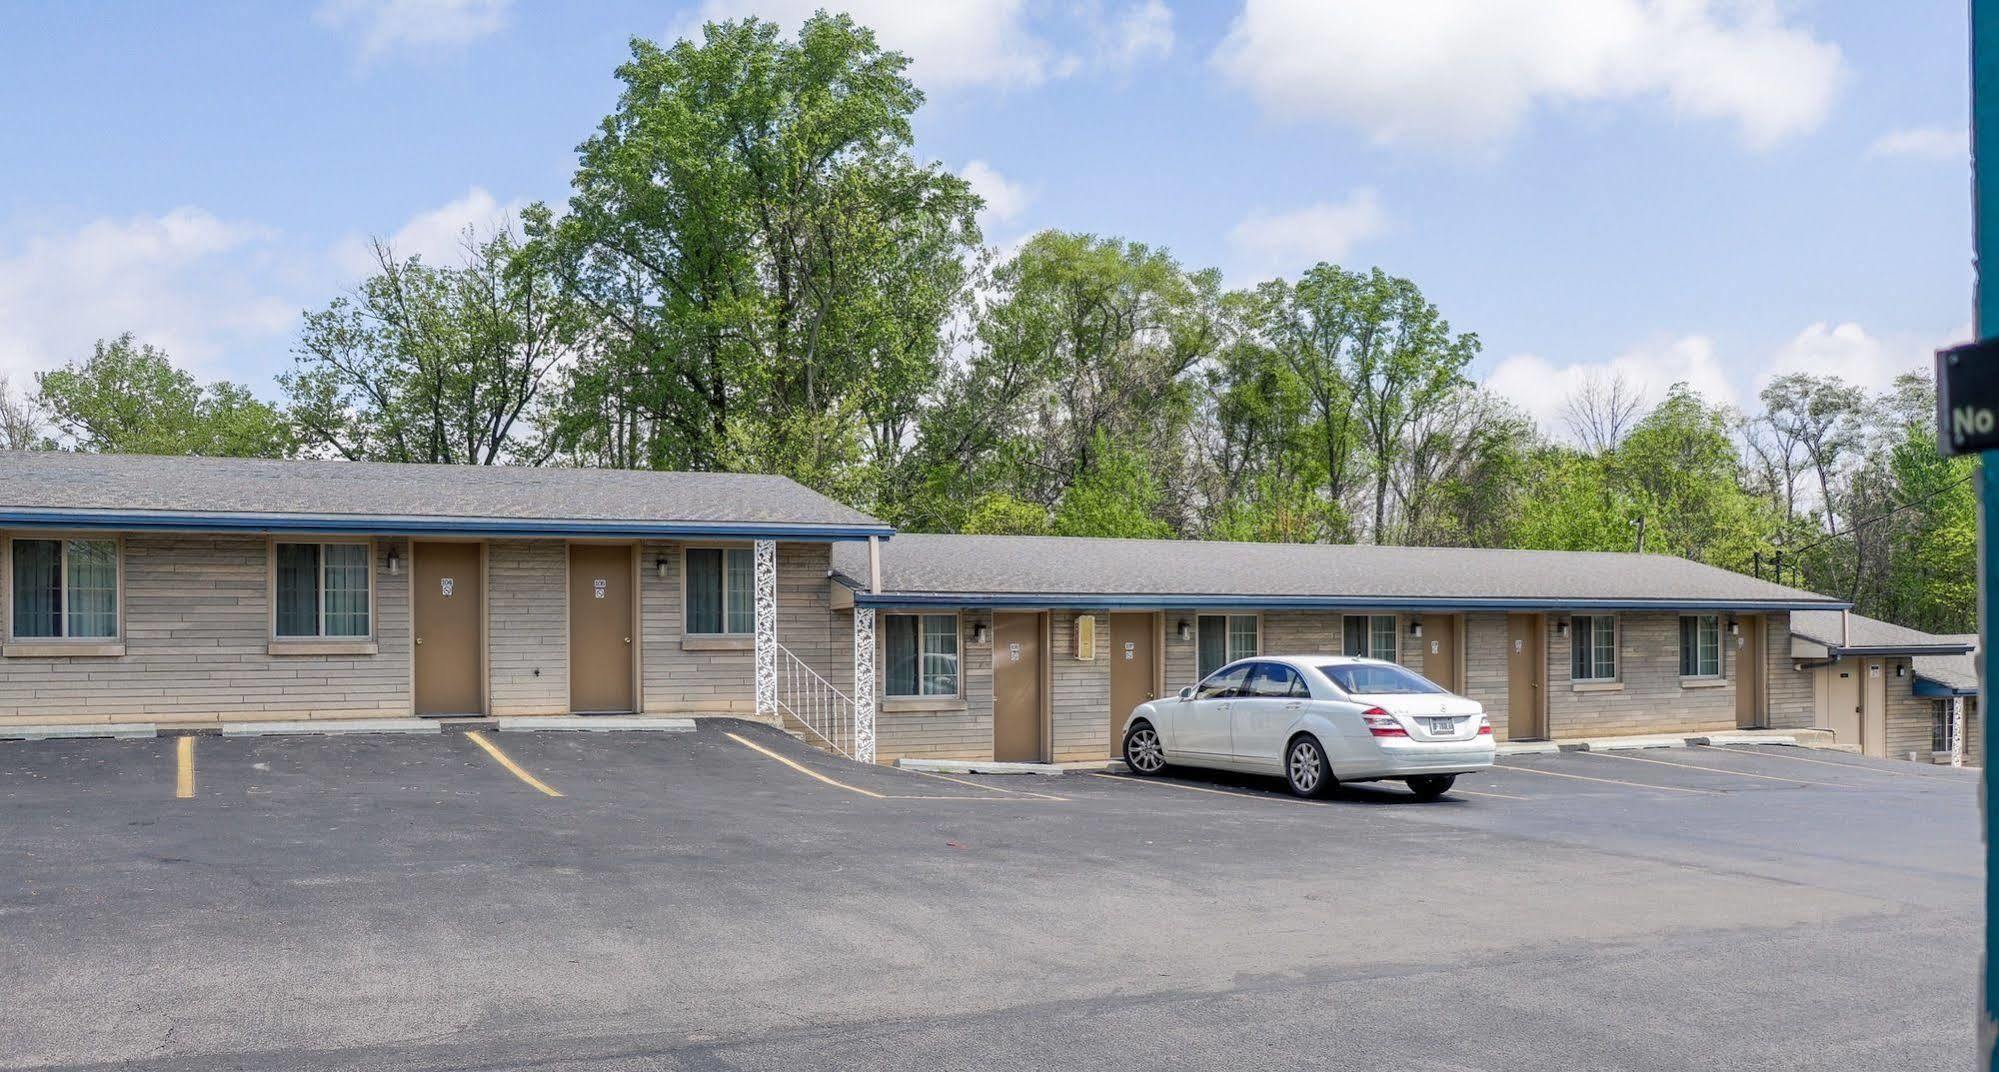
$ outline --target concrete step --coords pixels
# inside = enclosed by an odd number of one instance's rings
[[[280,735],[329,735],[385,733],[406,734],[438,734],[443,727],[434,720],[411,718],[381,718],[377,719],[337,719],[252,722],[226,722],[222,724],[222,736],[229,737]]]
[[[0,740],[31,740],[105,738],[152,738],[158,736],[158,726],[152,723],[97,723],[93,724],[69,724],[15,725],[0,727]]]
[[[586,732],[642,731],[663,732],[692,732],[696,729],[694,719],[638,716],[524,716],[520,717],[502,717],[497,720],[498,731],[505,732],[575,731]]]

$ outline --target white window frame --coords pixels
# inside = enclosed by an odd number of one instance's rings
[[[1621,620],[1618,614],[1577,614],[1571,616],[1570,636],[1572,648],[1570,663],[1572,681],[1585,684],[1617,682],[1621,671]],[[1581,642],[1583,631],[1578,624],[1587,618],[1591,623],[1592,645],[1590,651],[1591,671],[1599,671],[1597,645],[1593,642],[1598,630],[1607,620],[1611,636],[1611,665],[1609,674],[1584,677],[1575,675],[1575,646]]]
[[[959,613],[954,612],[913,612],[881,613],[878,622],[879,657],[882,661],[883,694],[885,698],[901,700],[940,700],[961,699],[964,694],[964,645],[963,626]],[[949,619],[951,623],[950,633],[954,641],[953,689],[949,692],[935,693],[923,691],[927,677],[923,663],[928,653],[924,649],[924,624],[927,619]],[[889,651],[887,621],[896,618],[911,618],[916,620],[917,691],[912,693],[890,691],[893,681],[889,668],[893,653]]]
[[[1389,662],[1400,662],[1400,627],[1399,616],[1395,614],[1364,614],[1343,614],[1341,621],[1341,646],[1343,654],[1352,655],[1357,653],[1345,652],[1346,642],[1345,634],[1347,621],[1357,619],[1366,622],[1364,644],[1366,650],[1356,654],[1362,657],[1373,658]],[[1378,628],[1384,620],[1387,624],[1386,636],[1390,647],[1387,655],[1378,654],[1377,644],[1381,638]]]
[[[1253,612],[1217,612],[1197,614],[1194,638],[1198,680],[1204,680],[1218,670],[1238,661],[1259,656],[1263,646],[1262,642],[1261,615]],[[1224,651],[1225,657],[1221,664],[1202,672],[1199,664],[1200,656],[1200,626],[1203,619],[1219,618],[1223,620]],[[1250,619],[1254,626],[1254,637],[1252,650],[1245,652],[1236,649],[1236,634],[1233,626],[1238,619]]]
[[[684,636],[704,638],[750,638],[755,636],[755,584],[754,545],[742,543],[694,543],[681,545],[679,582],[681,607],[680,625]],[[695,631],[690,626],[688,599],[690,587],[689,552],[698,550],[712,550],[721,552],[720,600],[722,629],[718,632]],[[750,629],[738,632],[729,630],[729,580],[728,553],[740,551],[751,556],[752,564],[749,598],[752,611]]]
[[[272,538],[267,545],[267,576],[269,599],[268,640],[282,644],[327,642],[333,644],[373,641],[378,627],[378,606],[376,573],[377,551],[372,538],[312,537]],[[325,571],[326,559],[324,548],[331,545],[362,546],[366,548],[367,568],[367,606],[368,628],[367,633],[355,635],[329,635],[326,631]],[[317,584],[317,617],[314,634],[279,634],[278,629],[278,548],[282,545],[310,545],[320,547]]]
[[[79,646],[122,645],[124,641],[125,601],[125,549],[122,535],[97,532],[16,532],[5,533],[0,545],[5,551],[0,556],[0,586],[4,586],[5,598],[0,610],[7,617],[6,635],[8,644],[25,646],[58,645]],[[52,637],[17,636],[14,608],[15,592],[13,569],[14,547],[19,540],[61,543],[62,611],[58,616],[58,627],[62,632]],[[71,637],[68,632],[69,581],[67,566],[68,544],[72,542],[107,542],[113,544],[115,569],[113,601],[113,633],[108,636]]]
[[[1690,618],[1695,620],[1695,649],[1693,655],[1693,672],[1687,672],[1684,638],[1684,626],[1680,627],[1681,649],[1680,676],[1682,680],[1719,680],[1725,676],[1725,663],[1720,616],[1716,614],[1690,614],[1680,616],[1681,623]],[[1710,673],[1700,672],[1701,656],[1707,638],[1703,626],[1712,624],[1714,672]]]

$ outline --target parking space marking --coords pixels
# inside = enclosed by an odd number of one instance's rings
[[[1654,759],[1629,755],[1621,752],[1606,752],[1586,751],[1581,754],[1597,756],[1601,758],[1625,760],[1671,767],[1720,773],[1732,776],[1768,780],[1790,785],[1806,785],[1850,789],[1856,787],[1841,783],[1829,783],[1760,774],[1719,767]]]
[[[784,756],[733,733],[725,733],[726,736],[740,744],[764,755],[825,784],[874,799],[887,799],[888,795],[848,784],[834,779],[811,769]]]
[[[1211,788],[1182,783],[1108,774],[1092,771],[1083,773],[1108,780],[1166,788],[1172,788],[1204,793],[1283,803],[1316,806],[1329,806],[1327,802]]]
[[[1545,770],[1537,768],[1508,764],[1500,768],[1505,770],[1526,772],[1549,776],[1641,788],[1651,790],[1686,793],[1701,795],[1725,795],[1718,791],[1712,790],[1658,785]]]
[[[1448,794],[1459,794],[1472,796],[1491,797],[1503,799],[1525,801],[1534,799],[1534,798],[1486,790],[1472,790],[1453,787]]]
[[[1708,751],[1743,756],[1774,758],[1896,777],[1910,777],[1935,780],[1936,776],[1910,771],[1902,771],[1873,767],[1860,764],[1821,760],[1774,751],[1746,752],[1723,746],[1703,745],[1698,747]]]
[[[1017,795],[1029,798],[1066,802],[1067,799],[1056,795],[984,784],[945,775],[940,773],[902,769],[901,773],[916,774],[935,779],[997,793]]]
[[[194,752],[195,738],[191,735],[185,735],[177,738],[177,764],[176,799],[188,799],[195,796]]]
[[[562,793],[541,781],[510,758],[481,731],[468,731],[465,735],[476,745],[488,754],[504,768],[525,783],[549,797],[563,797]]]

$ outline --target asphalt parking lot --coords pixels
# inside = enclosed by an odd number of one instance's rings
[[[943,777],[848,764],[749,723],[704,722],[698,732],[150,739],[0,743],[0,1008],[0,1068],[243,1069],[1221,1068],[1555,1069],[1936,1069],[1968,1061],[1982,893],[1975,774],[1793,748],[1687,749],[1513,757],[1430,805],[1394,785],[1349,787],[1330,802],[1293,801],[1272,782],[1228,776]]]

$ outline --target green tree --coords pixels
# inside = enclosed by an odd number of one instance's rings
[[[1048,535],[1051,530],[1051,520],[1045,507],[1018,499],[1003,492],[995,492],[980,497],[971,507],[958,531],[971,534],[1006,535]]]
[[[1544,446],[1532,452],[1525,465],[1520,498],[1523,505],[1513,525],[1509,542],[1497,545],[1549,550],[1626,551],[1634,547],[1632,522],[1638,511],[1633,498],[1621,485],[1609,456],[1591,454],[1561,446]]]
[[[253,457],[287,457],[293,453],[296,445],[287,423],[275,408],[255,398],[246,388],[222,380],[204,387],[190,373],[176,367],[165,352],[126,333],[110,340],[98,340],[89,359],[36,375],[37,391],[34,401],[64,437],[79,450],[96,452]]]
[[[550,449],[521,441],[524,419],[539,397],[554,366],[586,350],[592,333],[543,260],[520,247],[504,228],[482,241],[467,231],[465,263],[459,267],[433,267],[417,257],[402,258],[379,240],[372,246],[378,270],[347,296],[307,314],[293,369],[277,377],[289,400],[289,415],[309,442],[350,459],[473,464],[542,460]]]
[[[1632,499],[1645,528],[1646,548],[1748,573],[1756,554],[1770,551],[1766,538],[1777,518],[1771,504],[1745,490],[1742,462],[1731,434],[1734,419],[1727,409],[1709,404],[1684,383],[1674,385],[1660,405],[1636,424],[1612,458],[1616,476]]]
[[[565,458],[660,468],[749,468],[787,473],[850,498],[866,498],[882,479],[856,467],[899,464],[917,399],[941,366],[940,332],[967,279],[966,253],[976,247],[978,199],[962,179],[913,158],[910,119],[923,97],[903,74],[908,61],[847,17],[821,14],[807,20],[794,40],[760,19],[708,24],[702,43],[632,41],[619,106],[581,148],[567,215],[531,209],[527,228],[604,330],[604,346],[577,363],[547,421]]]
[[[1159,482],[1148,469],[1141,453],[1112,443],[1104,432],[1093,437],[1088,467],[1064,492],[1056,508],[1052,528],[1055,535],[1165,539],[1174,537],[1173,527],[1159,516],[1165,498]]]

